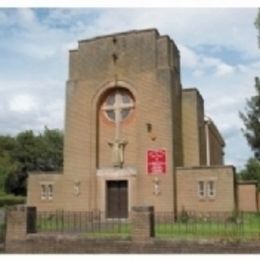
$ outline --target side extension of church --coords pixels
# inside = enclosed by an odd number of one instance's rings
[[[237,208],[237,190],[234,166],[224,166],[224,141],[213,121],[204,115],[204,100],[196,88],[183,89],[181,83],[180,54],[173,40],[166,36],[160,35],[156,29],[150,29],[116,34],[80,41],[77,49],[69,52],[69,76],[66,89],[64,163],[64,171],[59,173],[49,173],[37,172],[29,174],[27,204],[42,210],[91,211],[97,209],[105,212],[108,218],[127,218],[132,206],[153,205],[156,212],[169,211],[176,213],[183,210],[192,211],[212,211],[231,212]]]

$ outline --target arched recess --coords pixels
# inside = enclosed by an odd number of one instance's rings
[[[95,138],[96,142],[96,169],[105,168],[113,168],[113,156],[111,143],[115,141],[115,138],[124,139],[126,143],[124,150],[124,167],[130,166],[134,166],[136,162],[135,154],[136,148],[136,112],[138,104],[136,90],[129,84],[122,81],[115,82],[110,82],[98,90],[93,100],[96,104],[95,109],[96,134]],[[123,117],[118,130],[118,125],[116,121],[116,113],[112,113],[113,110],[107,110],[103,108],[107,105],[113,105],[111,100],[113,96],[117,100],[127,103],[132,106],[128,110],[123,109],[121,114]],[[115,99],[113,103],[116,103]]]

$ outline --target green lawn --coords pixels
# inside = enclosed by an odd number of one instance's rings
[[[244,241],[253,240],[260,240],[260,214],[244,214],[242,222],[237,223],[230,221],[223,222],[211,221],[204,222],[202,221],[191,222],[183,223],[179,222],[172,224],[157,224],[155,227],[155,233],[157,238],[164,239],[189,240],[205,239],[206,240],[246,240]]]
[[[186,240],[201,239],[211,239],[215,240],[230,239],[240,239],[251,240],[260,239],[260,233],[259,229],[255,229],[251,227],[233,224],[204,223],[192,223],[186,224],[182,223],[178,223],[173,225],[166,224],[162,224],[156,225],[155,231],[156,237],[166,239]]]

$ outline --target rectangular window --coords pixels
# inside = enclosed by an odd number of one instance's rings
[[[47,194],[46,185],[41,185],[41,199],[44,200],[47,198]]]
[[[48,187],[48,199],[51,200],[53,199],[53,185],[49,184]]]
[[[53,200],[53,185],[51,184],[41,184],[41,199],[44,200]]]
[[[207,188],[208,192],[208,197],[215,197],[216,193],[216,190],[214,181],[208,181],[208,190]]]
[[[203,181],[199,181],[198,184],[198,195],[200,198],[204,198],[205,196],[205,183]]]

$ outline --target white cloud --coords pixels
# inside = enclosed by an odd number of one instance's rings
[[[178,45],[178,48],[180,52],[181,65],[184,67],[189,68],[196,69],[197,66],[199,66],[200,58],[196,53],[189,48],[184,45],[180,45],[182,44]]]
[[[197,78],[200,78],[204,76],[205,74],[204,70],[200,69],[195,69],[194,71],[193,69],[192,75]]]
[[[21,25],[33,25],[36,21],[37,20],[35,14],[33,10],[28,8],[19,8],[21,9],[17,9],[17,13],[19,20],[21,23]]]
[[[9,102],[9,109],[14,112],[23,113],[29,112],[32,110],[37,110],[38,108],[38,103],[35,97],[34,97],[30,95],[22,94],[24,95],[18,95],[13,97]]]
[[[181,63],[183,68],[193,69],[193,75],[196,77],[201,77],[208,73],[209,68],[213,71],[210,73],[212,76],[223,77],[233,74],[236,70],[237,69],[243,69],[245,68],[241,66],[243,65],[238,65],[239,67],[237,68],[233,66],[227,64],[219,58],[212,57],[197,53],[190,48],[184,45],[178,45],[181,55]]]
[[[58,100],[53,100],[53,102],[46,104],[44,113],[43,113],[37,118],[38,124],[43,126],[47,126],[50,128],[63,128],[64,123],[64,107],[65,105],[64,100],[56,99]]]
[[[217,67],[216,75],[219,76],[224,76],[232,74],[236,71],[235,70],[232,66],[225,64],[219,64]]]
[[[174,39],[177,44],[184,43],[189,46],[197,46],[206,44],[210,44],[216,46],[225,46],[231,49],[241,51],[246,57],[254,57],[258,51],[256,41],[256,37],[257,33],[253,24],[257,13],[257,9],[221,8],[180,8],[152,9],[120,9],[114,10],[109,9],[104,12],[85,29],[91,37],[92,35],[105,34],[125,30],[149,28],[158,28],[162,34],[169,34]],[[255,35],[255,39],[252,39],[252,35]]]

